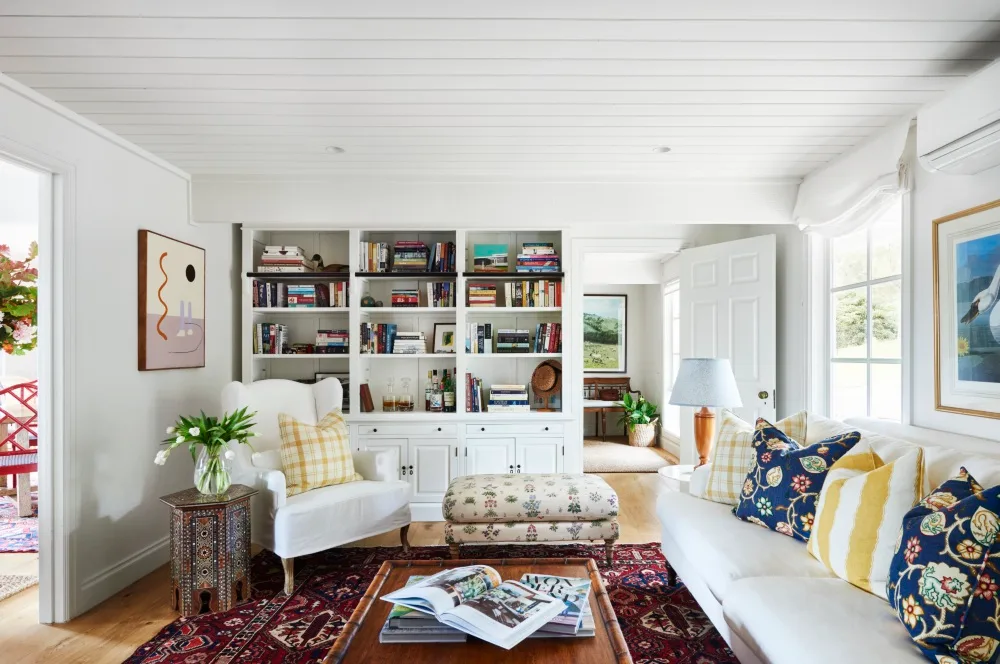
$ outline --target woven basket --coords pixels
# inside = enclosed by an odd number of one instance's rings
[[[629,443],[631,446],[644,447],[650,447],[655,441],[656,435],[656,427],[658,418],[647,424],[637,424],[629,429]]]

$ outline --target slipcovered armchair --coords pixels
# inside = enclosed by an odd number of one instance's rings
[[[285,413],[304,423],[314,424],[332,410],[342,408],[342,386],[336,378],[328,378],[311,385],[288,380],[273,379],[257,381],[248,386],[235,381],[222,388],[222,408],[225,413],[244,407],[255,414],[255,431],[261,435],[251,439],[253,452],[244,445],[236,445],[233,480],[256,488],[261,492],[252,498],[252,540],[281,557],[285,574],[284,591],[290,594],[294,588],[294,557],[314,553],[399,528],[404,552],[409,550],[407,534],[411,518],[409,505],[412,491],[409,483],[399,479],[397,453],[393,450],[373,452],[352,451],[354,467],[364,480],[310,490],[290,497],[286,495],[286,480],[282,468],[278,414]]]

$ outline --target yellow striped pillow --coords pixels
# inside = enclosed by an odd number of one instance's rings
[[[305,424],[284,413],[279,414],[279,426],[282,443],[280,452],[285,476],[287,497],[322,487],[362,480],[362,476],[355,472],[351,453],[348,429],[340,411],[335,410],[329,413],[315,425]]]
[[[917,448],[886,465],[864,440],[850,453],[844,456],[832,466],[822,489],[808,546],[809,552],[839,577],[868,592],[886,598],[886,587],[891,561],[904,516],[921,497],[923,458],[922,450]]]

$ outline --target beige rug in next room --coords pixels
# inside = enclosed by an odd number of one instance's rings
[[[598,438],[586,438],[584,442],[583,463],[585,473],[640,472],[656,472],[659,468],[676,463],[665,450],[658,447],[643,448],[630,446],[625,442],[602,441]]]

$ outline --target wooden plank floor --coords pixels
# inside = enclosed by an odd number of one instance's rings
[[[119,664],[166,625],[178,617],[169,607],[169,569],[164,566],[70,623],[50,626],[37,624],[37,586],[0,602],[0,660],[5,664],[36,663],[57,664]],[[620,500],[621,543],[642,543],[659,541],[660,533],[655,513],[656,496],[662,490],[658,474],[613,473],[601,475],[616,491]],[[443,522],[414,522],[409,533],[410,543],[415,546],[444,545]],[[398,533],[388,533],[352,544],[352,546],[398,546]],[[25,566],[30,560],[30,554],[0,554],[5,555],[25,555]]]

